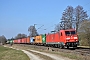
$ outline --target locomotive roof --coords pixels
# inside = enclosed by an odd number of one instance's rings
[[[67,31],[75,31],[75,29],[66,29],[68,30],[64,30]]]

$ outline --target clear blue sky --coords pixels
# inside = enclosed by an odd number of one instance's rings
[[[7,38],[15,37],[18,33],[23,33],[27,35],[29,35],[28,31],[28,27],[31,25],[37,24],[36,27],[36,28],[40,34],[43,33],[47,33],[51,31],[52,29],[53,31],[56,23],[57,25],[60,21],[62,14],[62,13],[66,8],[68,6],[73,6],[74,8],[78,5],[84,6],[83,7],[86,12],[87,10],[88,15],[90,15],[90,0],[0,0],[0,35],[4,35]],[[39,27],[41,26],[44,25],[41,29],[38,29]],[[47,29],[48,30],[43,30],[43,29]]]

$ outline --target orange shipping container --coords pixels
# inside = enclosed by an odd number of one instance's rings
[[[27,43],[27,38],[22,38],[22,43]]]
[[[42,43],[42,36],[40,35],[41,36],[36,36],[35,39],[35,43]]]
[[[24,38],[22,38],[22,43],[24,43]]]
[[[18,40],[14,40],[14,43],[18,43]]]
[[[21,39],[18,39],[18,43],[21,43]]]
[[[24,43],[27,43],[27,38],[24,38]]]
[[[30,43],[30,37],[27,37],[27,43]]]

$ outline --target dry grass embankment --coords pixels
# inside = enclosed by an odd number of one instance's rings
[[[22,51],[9,48],[1,46],[0,47],[0,60],[30,60],[28,56],[22,52]]]

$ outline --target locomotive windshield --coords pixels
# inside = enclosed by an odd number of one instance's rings
[[[65,31],[66,36],[67,35],[72,35],[77,33],[74,31]]]
[[[71,34],[76,34],[75,31],[71,31]]]

